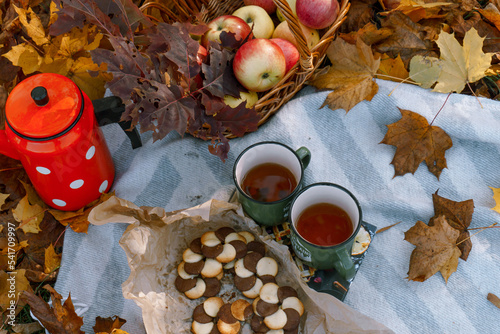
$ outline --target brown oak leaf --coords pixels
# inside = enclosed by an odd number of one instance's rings
[[[461,251],[456,245],[456,241],[460,233],[459,231],[451,227],[443,215],[434,220],[434,226],[429,226],[421,221],[419,221],[405,233],[405,240],[416,246],[411,255],[409,269],[407,279],[422,282],[440,271],[446,283],[451,274],[456,271]]]
[[[469,231],[467,229],[471,222],[474,209],[474,203],[472,199],[460,202],[456,202],[438,195],[437,192],[433,194],[434,211],[435,215],[429,220],[429,226],[433,226],[435,220],[440,216],[444,216],[450,226],[460,231],[460,234],[456,241],[461,252],[460,258],[466,261],[471,250],[472,244]]]
[[[31,310],[35,316],[40,322],[50,333],[71,334],[85,334],[80,329],[83,324],[83,319],[76,314],[70,295],[62,304],[62,297],[54,288],[47,284],[43,288],[49,291],[51,295],[52,307],[41,298],[31,292],[24,291],[20,299],[30,305]]]
[[[392,161],[395,171],[395,176],[403,175],[409,172],[413,174],[417,169],[422,161],[425,161],[429,171],[435,175],[438,179],[443,169],[447,167],[445,155],[445,151],[452,147],[452,141],[448,134],[439,127],[430,125],[424,117],[414,112],[399,108],[402,117],[398,122],[387,125],[388,130],[381,143],[396,146],[396,152]]]
[[[374,82],[374,77],[380,65],[380,59],[375,57],[370,47],[364,43],[361,39],[357,40],[356,45],[349,44],[341,38],[337,38],[329,47],[327,54],[332,64],[327,73],[317,76],[310,84],[317,88],[333,90],[327,97],[320,109],[327,104],[331,110],[343,109],[347,112],[360,102],[364,100],[370,101],[378,91],[378,85]]]

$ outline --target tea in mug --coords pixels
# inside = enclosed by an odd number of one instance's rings
[[[341,208],[335,205],[328,203],[318,203],[308,207],[299,215],[296,226],[297,232],[306,240],[313,244],[323,246],[332,246],[340,244],[349,238],[353,232],[353,224],[348,214]]]
[[[265,163],[256,166],[249,170],[249,171],[242,180],[241,187],[244,192],[252,198],[261,202],[274,202],[285,198],[291,194],[297,186],[297,182],[293,173],[285,167],[279,164],[273,163]]]

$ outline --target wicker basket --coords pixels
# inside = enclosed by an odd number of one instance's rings
[[[310,50],[308,47],[297,18],[291,10],[286,0],[273,0],[287,21],[291,31],[297,40],[297,47],[300,54],[300,60],[293,68],[289,70],[283,79],[270,90],[259,94],[259,99],[255,106],[256,110],[261,116],[259,126],[265,122],[272,115],[285,103],[290,100],[317,71],[325,58],[328,47],[335,37],[335,33],[346,17],[350,4],[348,0],[339,0],[340,7],[339,14],[335,22],[328,28],[321,30],[319,43]],[[190,21],[194,23],[201,20],[206,23],[219,16],[232,13],[237,9],[245,5],[242,0],[150,0],[139,8],[147,15],[155,19],[151,14],[155,12],[166,23]],[[235,137],[230,133],[225,133],[227,138]]]

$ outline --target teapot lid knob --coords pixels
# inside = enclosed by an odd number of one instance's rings
[[[33,88],[31,92],[31,96],[37,106],[45,106],[49,101],[49,97],[46,88],[42,86],[38,86],[34,88]]]

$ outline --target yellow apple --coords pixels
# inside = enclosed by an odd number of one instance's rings
[[[281,38],[289,41],[297,47],[298,47],[295,37],[291,31],[288,25],[288,21],[283,21],[278,25],[274,31],[272,38]],[[317,30],[305,26],[299,23],[299,24],[306,39],[307,46],[311,49],[318,43],[320,38]]]
[[[232,15],[239,17],[245,21],[252,29],[253,34],[254,38],[261,38],[268,39],[272,36],[274,29],[274,24],[269,14],[261,7],[254,5],[247,5],[249,6],[244,6],[236,10]]]
[[[224,103],[233,108],[235,108],[239,105],[244,101],[246,101],[246,108],[252,108],[257,102],[259,98],[257,93],[252,91],[248,91],[250,92],[240,92],[240,98],[237,98],[230,95],[225,95],[224,98]]]
[[[296,17],[296,0],[287,0],[287,2],[292,11],[292,12]],[[281,21],[285,21],[285,19],[283,15],[279,9],[279,7],[276,11],[276,14],[279,20]]]

